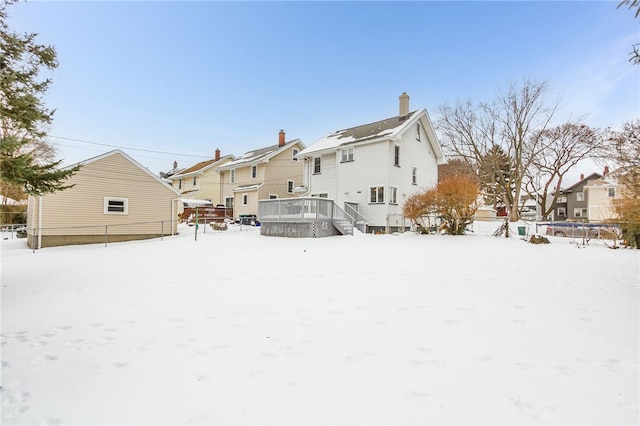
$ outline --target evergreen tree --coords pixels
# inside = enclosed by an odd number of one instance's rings
[[[52,146],[45,141],[46,133],[45,126],[51,123],[54,111],[45,107],[43,97],[51,83],[51,78],[41,78],[43,72],[54,70],[58,65],[55,49],[51,46],[37,44],[37,33],[20,34],[10,29],[7,23],[7,7],[14,4],[17,0],[2,0],[0,7],[0,181],[4,185],[18,185],[26,194],[41,195],[69,188],[64,182],[78,170],[78,166],[72,168],[58,169],[61,161],[52,161],[55,151]]]

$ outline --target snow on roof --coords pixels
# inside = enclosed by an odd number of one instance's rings
[[[212,202],[209,200],[189,199],[185,198],[181,198],[180,200],[185,206],[192,207],[208,205],[212,205]]]
[[[303,146],[300,139],[295,139],[285,143],[283,146],[273,145],[244,153],[235,160],[227,163],[220,167],[218,170],[223,169],[223,170],[261,161],[267,160],[286,147],[294,144],[299,143]]]
[[[246,191],[255,190],[259,188],[265,184],[263,183],[259,183],[261,184],[255,184],[239,186],[234,189],[234,192]]]
[[[419,111],[414,111],[402,116],[397,116],[367,124],[332,132],[299,153],[298,156],[320,151],[337,148],[345,145],[373,140],[387,136],[390,137],[396,134],[400,131],[410,118]]]
[[[20,205],[24,205],[28,204],[27,199],[18,201],[14,199],[7,197],[5,197],[0,195],[0,204],[5,205],[11,205],[15,206]]]

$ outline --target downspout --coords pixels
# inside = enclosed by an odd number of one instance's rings
[[[38,196],[38,240],[37,249],[40,249],[42,245],[42,196]]]
[[[309,157],[305,157],[303,161],[305,161],[306,165],[307,173],[307,191],[299,197],[303,198],[307,196],[311,191],[310,185],[311,175],[311,166],[309,166]]]

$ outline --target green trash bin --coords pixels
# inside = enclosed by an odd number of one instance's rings
[[[518,235],[521,236],[525,236],[525,232],[526,228],[524,227],[518,227]]]

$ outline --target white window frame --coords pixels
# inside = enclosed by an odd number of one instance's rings
[[[293,148],[292,151],[292,160],[296,162],[300,161],[299,160],[296,156],[299,152],[300,151],[296,148]]]
[[[556,202],[559,203],[567,203],[567,197],[565,196],[560,196],[558,197]]]
[[[246,194],[242,194],[242,204],[243,206],[247,206],[248,204],[248,194],[244,193]]]
[[[558,217],[565,217],[566,219],[566,208],[564,207],[558,207],[557,210]]]
[[[292,180],[287,180],[287,193],[292,195],[294,186],[294,181]]]
[[[251,179],[256,179],[257,177],[257,165],[252,165],[251,168]]]
[[[417,167],[413,167],[412,170],[412,183],[413,185],[417,185]]]
[[[417,141],[421,141],[421,127],[420,123],[417,123],[416,132],[416,139]]]
[[[116,197],[104,196],[104,214],[115,215],[128,215],[128,198]],[[114,210],[110,210],[110,208],[116,208],[116,206],[112,206],[110,202],[122,203],[122,211]]]
[[[584,192],[577,192],[576,195],[576,201],[583,202],[585,198],[584,196]]]
[[[349,148],[341,149],[341,162],[350,162],[354,161],[354,149],[355,148],[351,147]]]
[[[389,204],[398,204],[397,201],[397,196],[398,188],[394,186],[389,186]]]
[[[197,184],[197,176],[194,176],[193,179],[193,186],[196,186]]]
[[[370,186],[369,189],[369,203],[372,204],[384,204],[384,186],[382,185],[379,185],[375,186]],[[375,200],[371,199],[375,196]]]
[[[394,166],[400,167],[400,146],[396,144],[394,144]]]
[[[574,217],[577,218],[587,218],[588,216],[588,209],[586,208],[574,208]],[[584,213],[584,215],[581,214]]]
[[[180,189],[181,191],[182,187],[182,179],[179,179],[178,182],[178,189]]]
[[[322,168],[322,162],[321,157],[314,157],[313,160],[313,174],[321,174]]]
[[[230,172],[230,183],[235,183],[235,169],[231,169]]]
[[[616,188],[614,187],[608,187],[607,190],[607,196],[610,198],[615,198],[616,196]]]
[[[234,197],[232,196],[229,196],[225,197],[225,207],[228,208],[233,208],[234,202]]]

